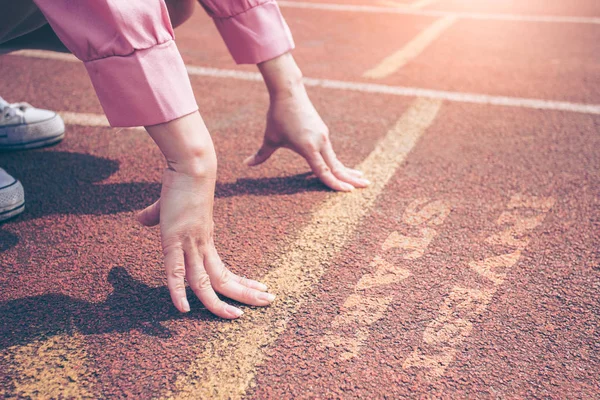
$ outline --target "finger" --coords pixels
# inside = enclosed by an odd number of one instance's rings
[[[256,306],[264,306],[268,305],[274,301],[275,295],[268,293],[243,285],[235,279],[235,275],[228,270],[223,264],[215,250],[207,254],[204,259],[206,268],[216,291],[230,298],[245,304]]]
[[[196,249],[189,249],[186,251],[187,277],[190,286],[198,298],[206,307],[212,313],[220,317],[228,319],[235,319],[240,317],[243,313],[243,311],[222,301],[217,295],[212,286],[211,280],[207,272],[204,267],[203,262]]]
[[[354,186],[348,183],[340,181],[337,177],[334,176],[330,168],[326,163],[320,153],[315,152],[309,154],[305,157],[313,172],[322,182],[330,188],[337,191],[346,191],[346,192],[354,190]]]
[[[140,223],[146,226],[154,226],[160,223],[160,199],[154,203],[138,213],[137,218]]]
[[[189,312],[190,310],[186,295],[184,278],[186,274],[185,267],[185,262],[183,250],[179,247],[171,247],[164,250],[164,259],[167,276],[167,283],[173,304],[181,312]]]
[[[328,141],[325,145],[322,151],[323,158],[328,165],[331,169],[333,174],[340,180],[344,182],[348,183],[357,188],[363,188],[368,186],[370,182],[366,179],[356,176],[350,172],[350,169],[346,168],[338,159],[332,147],[330,142]]]
[[[267,286],[264,284],[260,282],[244,277],[242,277],[232,273],[233,277],[234,280],[239,283],[245,286],[264,292],[268,290]]]
[[[244,160],[244,164],[248,166],[255,166],[260,164],[266,161],[278,148],[267,143],[263,143],[260,149],[253,155]]]
[[[362,171],[346,167],[346,168],[348,171],[348,172],[357,177],[361,177],[365,174]]]

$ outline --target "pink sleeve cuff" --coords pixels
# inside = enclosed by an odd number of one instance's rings
[[[239,14],[224,18],[214,17],[215,24],[234,59],[237,64],[255,64],[272,59],[293,49],[294,43],[289,27],[282,16],[276,1],[268,1]]]
[[[172,120],[194,112],[198,109],[185,66],[174,41],[170,40],[146,49],[137,50],[126,56],[112,56],[84,62],[101,104],[111,126],[122,127],[154,125]]]

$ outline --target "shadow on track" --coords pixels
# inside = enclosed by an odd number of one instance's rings
[[[0,228],[0,253],[9,249],[17,245],[19,241],[19,237],[13,233],[8,231],[2,230]]]
[[[29,33],[1,44],[0,47],[0,54],[7,53],[13,50],[26,49],[34,49],[47,50],[66,53],[71,53],[63,44],[49,25],[48,24]]]
[[[0,165],[23,183],[26,194],[26,211],[13,221],[29,220],[53,214],[103,215],[140,210],[158,199],[160,194],[160,183],[136,182],[105,184],[100,183],[119,170],[119,163],[114,160],[79,153],[43,151],[35,151],[0,154]],[[319,180],[307,173],[286,177],[247,179],[240,179],[233,183],[217,183],[216,198],[224,198],[236,196],[259,196],[286,195],[310,191],[324,191],[328,190]]]
[[[123,267],[115,267],[109,273],[108,280],[113,286],[114,290],[103,303],[91,303],[60,294],[50,294],[0,302],[0,350],[15,345],[25,345],[39,339],[44,339],[61,334],[71,335],[75,332],[85,335],[119,332],[126,332],[135,329],[151,336],[166,338],[172,337],[172,332],[159,322],[188,318],[204,320],[218,319],[207,311],[188,287],[188,296],[192,311],[186,314],[179,313],[171,303],[167,287],[150,287],[133,279]]]

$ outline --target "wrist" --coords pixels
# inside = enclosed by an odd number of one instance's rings
[[[268,90],[271,100],[278,100],[298,96],[306,93],[303,81],[303,74],[290,53],[287,53],[268,61],[258,64],[259,69],[262,75]]]
[[[216,178],[217,163],[216,156],[210,135],[199,113],[195,112],[181,118],[161,124],[146,127],[147,131],[158,146],[165,157],[169,170],[191,176]]]
[[[206,174],[192,174],[174,170],[170,168],[166,168],[163,172],[162,179],[162,183],[163,189],[171,189],[188,192],[195,192],[199,190],[203,191],[207,188],[212,188],[213,192],[216,182],[216,175]]]
[[[179,160],[167,159],[168,170],[192,177],[216,179],[217,169],[217,160],[213,150],[212,154],[205,152],[201,155],[182,159]]]
[[[299,97],[304,96],[308,96],[303,82],[301,78],[296,81],[291,80],[284,85],[279,86],[276,90],[269,91],[270,102],[285,100]]]

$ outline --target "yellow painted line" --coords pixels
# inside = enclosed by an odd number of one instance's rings
[[[397,232],[393,232],[383,245],[383,250],[385,251],[391,248],[401,248],[408,252],[402,256],[403,258],[409,260],[416,260],[422,256],[432,240],[437,236],[437,231],[428,227],[424,227],[420,229],[420,236],[416,237],[403,235]]]
[[[394,295],[382,296],[372,296],[361,293],[356,293],[349,296],[341,308],[341,314],[335,317],[331,324],[332,328],[337,331],[345,330],[349,326],[357,327],[351,332],[346,332],[345,334],[335,333],[328,333],[322,339],[321,344],[327,347],[337,348],[340,352],[339,358],[343,361],[349,360],[358,356],[362,348],[370,335],[369,326],[381,319],[388,307],[394,299]]]
[[[279,300],[269,308],[248,311],[242,319],[232,323],[222,324],[214,339],[209,342],[189,340],[190,350],[198,352],[198,358],[192,364],[186,374],[177,379],[175,392],[168,395],[172,398],[223,398],[234,399],[242,397],[255,375],[256,368],[266,361],[265,348],[271,345],[284,331],[289,320],[301,307],[304,297],[319,281],[329,265],[353,236],[359,224],[373,206],[387,184],[425,130],[432,124],[443,102],[423,99],[417,99],[413,104],[379,143],[370,155],[358,166],[373,183],[367,188],[346,194],[331,194],[324,203],[313,212],[310,222],[302,229],[274,262],[271,270],[261,281],[269,286],[270,291],[277,294]]]
[[[447,16],[437,20],[427,28],[422,31],[412,40],[401,49],[387,57],[374,67],[363,74],[363,77],[374,79],[381,79],[393,74],[409,62],[417,57],[446,30],[456,22],[457,18],[454,16]]]
[[[502,247],[506,249],[505,253],[488,257],[481,261],[471,261],[469,267],[492,283],[491,287],[478,289],[455,286],[440,308],[437,317],[426,326],[423,336],[423,343],[412,352],[403,363],[403,369],[415,368],[427,379],[435,379],[442,376],[456,355],[457,348],[473,331],[473,322],[486,310],[498,288],[504,283],[508,271],[517,263],[530,240],[533,230],[540,225],[555,202],[555,198],[530,196],[517,194],[511,198],[506,210],[501,214],[495,224],[504,228],[501,233],[489,236],[485,242],[495,248]]]
[[[388,307],[392,302],[396,293],[385,289],[387,285],[401,282],[411,276],[410,271],[402,266],[389,263],[384,258],[384,254],[379,254],[374,259],[370,266],[374,272],[363,275],[354,288],[355,292],[349,296],[334,319],[331,325],[333,329],[326,332],[321,341],[321,345],[338,350],[341,361],[346,361],[359,356],[362,349],[369,338],[371,325],[383,317]],[[429,226],[441,225],[451,211],[451,207],[444,201],[431,201],[427,199],[417,199],[409,204],[403,216],[403,222],[408,225],[420,228],[420,237],[415,237],[402,235],[395,231],[388,236],[381,247],[383,253],[395,248],[403,251],[403,260],[415,260],[421,257],[438,233]],[[373,288],[378,288],[374,291],[369,291]]]
[[[393,296],[384,296],[380,297],[370,296],[364,296],[359,293],[354,293],[347,298],[342,307],[344,311],[345,316],[343,319],[335,318],[331,325],[336,328],[352,323],[358,324],[362,326],[367,326],[372,324],[382,318],[385,311],[393,299]]]
[[[491,300],[494,290],[483,290],[464,288],[458,286],[453,288],[441,307],[437,318],[429,323],[424,332],[422,346],[416,349],[407,358],[403,364],[403,369],[418,368],[425,378],[429,379],[441,377],[447,368],[453,360],[457,352],[456,348],[471,332],[473,328],[473,320],[484,311]]]
[[[92,394],[89,388],[90,383],[96,381],[86,365],[87,359],[82,336],[76,333],[72,336],[64,335],[57,336],[41,341],[37,341],[21,346],[13,346],[2,351],[2,357],[6,370],[12,378],[11,394],[19,398],[86,398],[93,399],[99,397]]]
[[[501,285],[505,280],[507,272],[518,260],[521,256],[521,250],[516,250],[516,251],[509,253],[487,258],[481,261],[473,261],[469,263],[469,267],[484,277],[490,280],[496,285]]]
[[[409,271],[387,261],[380,256],[376,256],[370,265],[372,273],[368,273],[362,276],[356,285],[355,290],[361,291],[375,287],[379,287],[401,282],[411,275]]]
[[[0,351],[0,357],[5,361],[7,370],[13,378],[11,382],[13,386],[12,394],[26,398],[98,398],[89,391],[89,386],[96,380],[86,367],[86,354],[82,336],[76,333],[72,335],[58,335],[45,340],[36,341],[23,346],[14,346]],[[106,118],[103,114],[80,113],[61,111],[59,113],[66,124],[71,125],[110,127]],[[65,54],[56,53],[61,60]]]
[[[423,198],[412,201],[407,207],[403,216],[403,222],[408,225],[413,226],[419,226],[424,224],[438,226],[442,224],[451,212],[451,207],[447,202],[440,200],[431,201],[430,199],[424,198]],[[384,249],[386,248],[386,244],[384,242]]]

